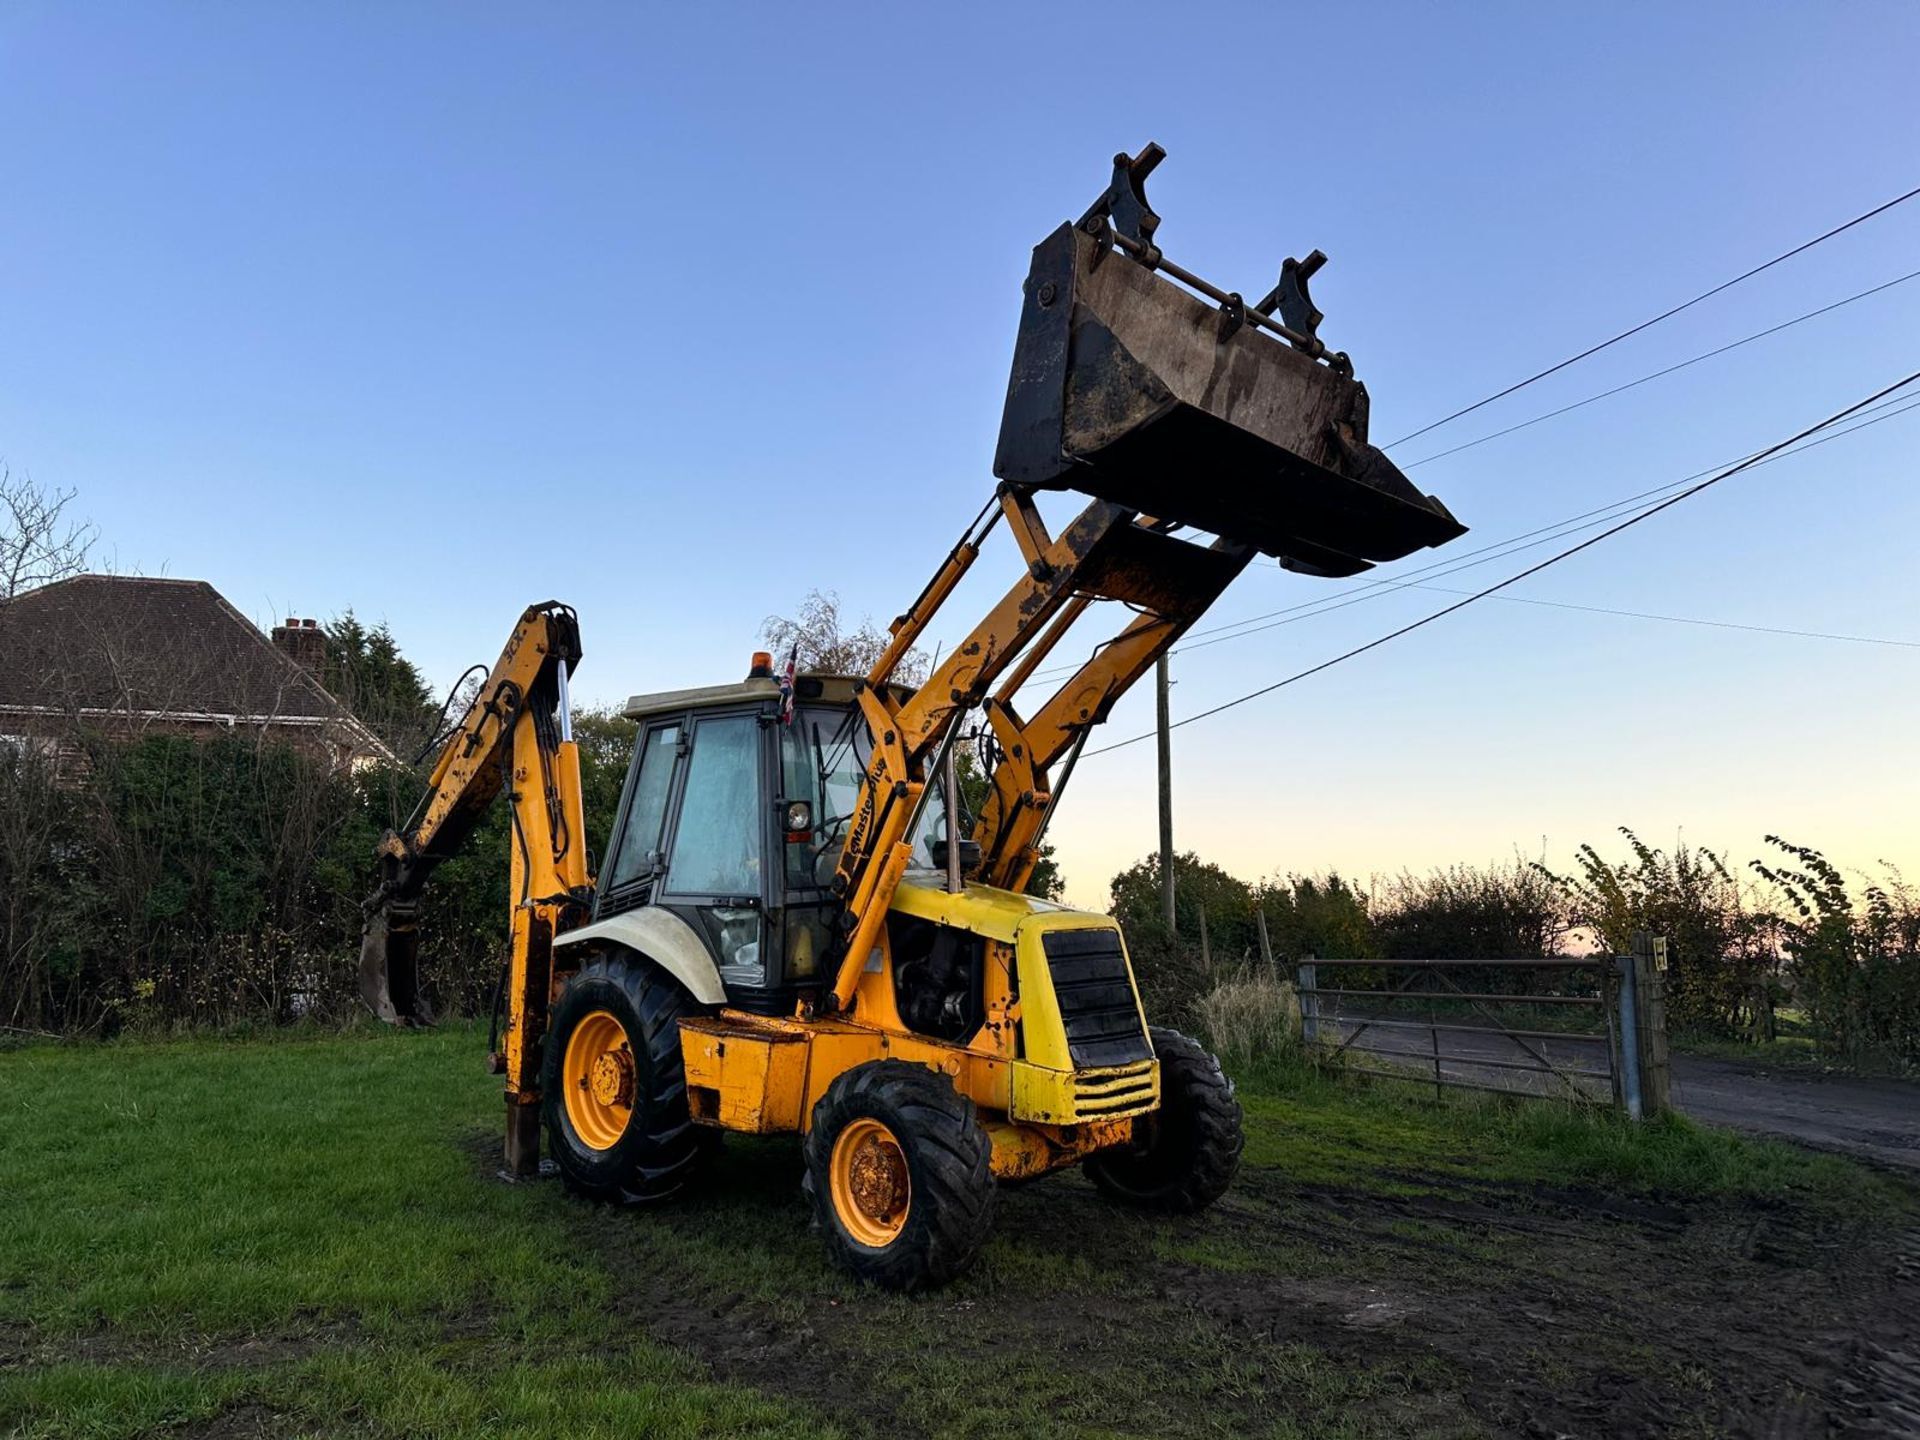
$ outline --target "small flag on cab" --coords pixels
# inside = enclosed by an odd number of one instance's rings
[[[795,713],[795,684],[797,653],[797,643],[790,650],[786,663],[778,679],[780,698],[780,721],[783,726],[791,726]]]

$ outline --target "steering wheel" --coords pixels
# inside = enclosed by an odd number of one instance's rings
[[[838,868],[838,858],[845,827],[853,817],[853,811],[842,815],[829,817],[817,828],[812,870],[816,884],[827,885]]]

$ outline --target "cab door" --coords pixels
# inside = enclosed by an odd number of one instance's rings
[[[664,868],[653,899],[689,919],[709,942],[727,990],[765,988],[769,982],[765,919],[768,905],[767,860],[772,820],[763,713],[757,708],[691,715],[683,724],[680,761],[670,803],[671,821],[664,849]]]
[[[594,914],[596,920],[647,904],[665,873],[667,822],[682,763],[689,749],[685,716],[652,717],[636,737],[635,751],[616,822],[609,857],[598,878]]]

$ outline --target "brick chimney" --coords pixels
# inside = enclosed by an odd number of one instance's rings
[[[289,616],[284,625],[274,627],[271,633],[272,644],[317,678],[321,675],[325,657],[325,637],[314,618],[297,619]]]

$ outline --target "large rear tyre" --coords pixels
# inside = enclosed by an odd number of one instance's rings
[[[1095,1154],[1084,1161],[1084,1169],[1101,1192],[1123,1202],[1162,1213],[1194,1213],[1210,1205],[1227,1191],[1237,1170],[1244,1143],[1242,1113],[1232,1085],[1215,1058],[1195,1041],[1171,1029],[1153,1028],[1150,1037],[1160,1062],[1161,1102],[1157,1111],[1135,1122],[1135,1144]]]
[[[685,992],[649,963],[637,957],[615,956],[592,959],[567,985],[554,1009],[547,1039],[542,1088],[548,1150],[569,1189],[592,1198],[613,1201],[658,1201],[678,1193],[693,1177],[708,1146],[689,1115],[679,1029],[680,1019],[701,1012]]]
[[[975,1259],[991,1227],[994,1193],[990,1139],[976,1120],[974,1103],[957,1092],[947,1076],[923,1066],[894,1059],[861,1064],[836,1078],[816,1105],[805,1145],[806,1185],[832,1261],[859,1279],[899,1292],[940,1286],[965,1271]]]

